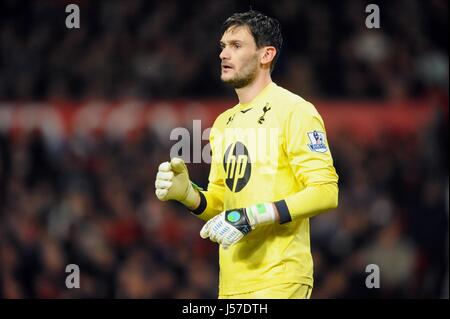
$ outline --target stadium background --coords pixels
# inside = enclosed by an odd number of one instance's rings
[[[158,163],[167,160],[173,143],[169,138],[171,129],[178,126],[193,130],[193,120],[202,119],[202,130],[208,127],[216,115],[237,102],[233,90],[219,82],[219,25],[231,12],[248,10],[250,4],[239,1],[75,1],[81,9],[81,29],[65,28],[65,6],[72,1],[6,1],[0,3],[0,298],[216,298],[218,278],[217,247],[197,235],[203,223],[175,203],[160,203],[154,195],[154,180]],[[315,298],[448,298],[448,2],[444,0],[421,1],[417,0],[376,1],[381,11],[381,29],[366,29],[365,1],[284,1],[258,2],[251,7],[277,17],[282,25],[285,43],[272,78],[279,84],[314,102],[323,116],[340,181],[340,208],[311,220],[312,248],[315,265]],[[65,266],[77,263],[81,272],[81,289],[65,288]],[[365,266],[377,263],[381,272],[380,289],[367,289]],[[189,164],[191,179],[206,187],[208,164]]]

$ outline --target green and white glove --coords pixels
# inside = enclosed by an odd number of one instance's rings
[[[171,200],[175,200],[180,202],[188,208],[192,208],[197,204],[198,198],[198,194],[190,180],[187,168],[184,162],[181,158],[172,158],[170,162],[164,162],[159,165],[158,172],[156,176],[155,187],[156,188],[155,193],[159,200],[164,201]]]
[[[272,203],[264,203],[245,208],[233,209],[225,211],[217,215],[206,223],[201,230],[200,236],[205,239],[209,237],[211,241],[217,242],[225,249],[226,249],[237,242],[259,225],[272,223],[276,221],[276,214],[274,206]]]

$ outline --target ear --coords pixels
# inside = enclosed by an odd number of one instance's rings
[[[265,46],[262,51],[262,55],[260,59],[260,63],[263,64],[270,64],[276,56],[277,52],[276,48],[272,46]]]

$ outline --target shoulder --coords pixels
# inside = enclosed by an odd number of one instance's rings
[[[232,107],[227,109],[223,112],[217,116],[217,117],[214,121],[212,128],[217,129],[224,129],[231,116],[235,113],[235,109],[234,111],[235,106]]]
[[[276,86],[275,90],[276,94],[277,103],[283,110],[282,115],[283,113],[286,117],[302,115],[308,116],[315,116],[319,115],[319,114],[314,104],[300,96],[280,86]]]

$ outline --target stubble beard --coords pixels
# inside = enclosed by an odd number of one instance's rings
[[[236,73],[235,76],[228,79],[222,79],[223,82],[230,85],[235,89],[239,89],[247,86],[251,83],[253,82],[256,77],[257,73],[257,69],[256,56],[254,60],[253,58],[250,63],[245,64],[244,62],[245,67],[239,72]]]

